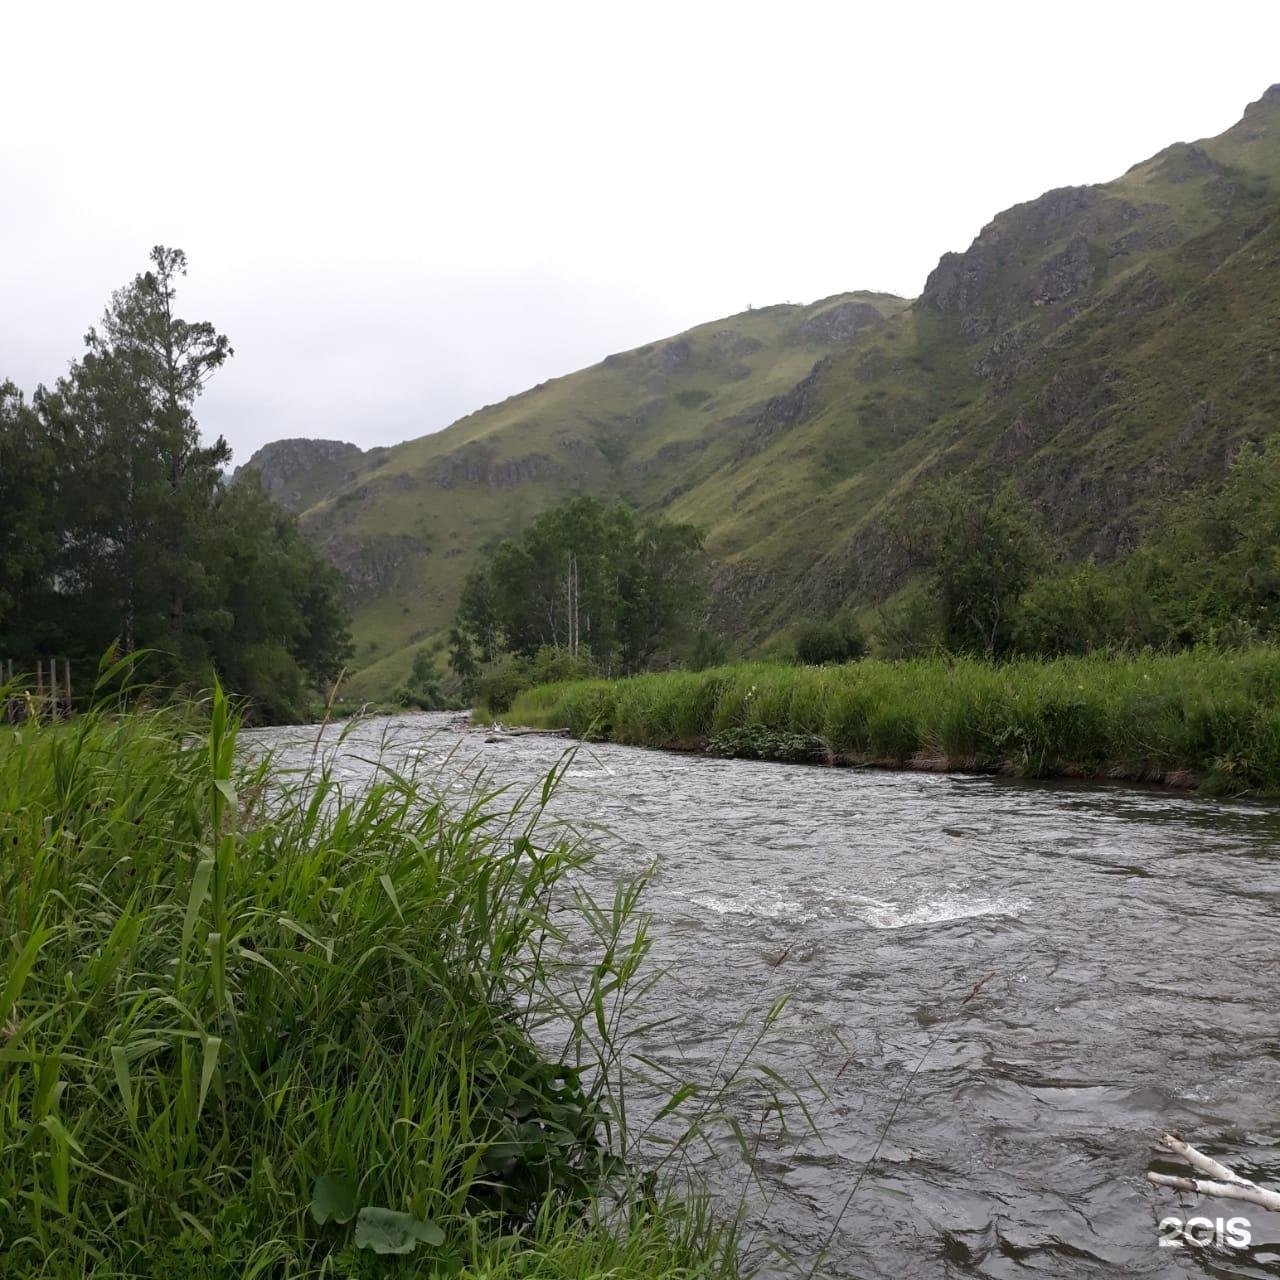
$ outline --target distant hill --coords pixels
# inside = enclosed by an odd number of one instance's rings
[[[416,645],[449,623],[462,579],[484,546],[519,529],[542,509],[574,492],[592,492],[703,525],[717,565],[712,619],[746,650],[803,613],[872,604],[900,588],[908,565],[886,519],[924,478],[962,471],[985,485],[1009,476],[1039,510],[1064,556],[1112,558],[1132,549],[1152,508],[1187,486],[1219,476],[1241,441],[1266,437],[1280,425],[1280,86],[1275,86],[1220,138],[1173,145],[1108,184],[1055,190],[997,215],[964,252],[944,255],[917,300],[850,292],[807,306],[774,306],[744,313],[615,356],[465,417],[445,430],[370,455],[344,454],[297,469],[268,460],[308,531],[345,574],[352,592],[359,657],[358,691],[375,692],[401,679]]]
[[[293,512],[299,512],[356,478],[368,456],[356,445],[339,441],[303,438],[291,438],[272,442],[260,448],[233,473],[233,480],[250,471],[257,472],[263,486],[280,505]]]

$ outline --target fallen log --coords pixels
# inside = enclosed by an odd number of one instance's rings
[[[1174,1134],[1164,1134],[1160,1139],[1161,1145],[1184,1159],[1201,1173],[1209,1174],[1208,1178],[1196,1178],[1148,1172],[1148,1180],[1154,1185],[1172,1188],[1180,1191],[1253,1203],[1270,1210],[1280,1212],[1280,1192],[1263,1187],[1237,1174],[1231,1169],[1201,1152]]]
[[[528,728],[506,728],[496,721],[492,727],[491,732],[494,736],[485,741],[496,741],[505,738],[510,738],[530,735],[563,737],[571,735],[571,728],[550,729]]]
[[[1217,1181],[1149,1172],[1147,1178],[1154,1185],[1168,1187],[1179,1191],[1207,1196],[1249,1202],[1274,1211],[1280,1211],[1280,1193],[1256,1185],[1232,1181]]]

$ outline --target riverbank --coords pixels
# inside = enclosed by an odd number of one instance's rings
[[[209,705],[127,714],[88,712],[68,724],[0,729],[0,936],[6,940],[0,1003],[0,1244],[9,1275],[230,1279],[253,1275],[459,1274],[561,1280],[606,1274],[623,1278],[737,1275],[734,1230],[714,1221],[705,1199],[634,1167],[622,1090],[629,1084],[615,1013],[648,949],[635,885],[599,907],[573,885],[591,853],[538,825],[558,778],[514,801],[480,786],[447,802],[411,761],[347,790],[315,748],[294,773],[238,751],[236,720],[220,694]]]
[[[854,766],[1002,773],[1024,776],[1125,780],[1232,794],[1280,792],[1280,649],[1258,648],[1239,652],[1203,650],[1124,657],[1105,656],[993,664],[967,659],[934,658],[894,663],[871,659],[829,668],[746,663],[699,672],[677,672],[543,686],[518,694],[505,718],[518,726],[571,729],[574,736],[668,749],[703,751],[729,756]]]

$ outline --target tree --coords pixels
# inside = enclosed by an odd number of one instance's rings
[[[62,471],[62,440],[44,429],[39,416],[11,381],[0,382],[0,602],[0,634],[8,634],[10,647],[25,653],[42,646],[46,623],[54,613],[52,602],[58,552],[57,522],[50,519],[50,508],[59,501],[58,488]]]
[[[177,280],[187,273],[187,260],[184,251],[156,245],[150,253],[152,267],[114,294],[98,329],[90,329],[85,341],[97,371],[124,383],[131,441],[126,451],[127,464],[136,467],[140,449],[151,464],[160,463],[162,486],[150,496],[154,533],[164,554],[155,568],[165,596],[171,644],[180,645],[186,612],[201,584],[205,527],[201,521],[231,454],[221,436],[211,446],[203,446],[193,414],[194,403],[212,374],[234,353],[227,338],[206,321],[190,323],[175,314]],[[136,484],[141,477],[129,475],[125,485]]]
[[[449,666],[458,677],[462,699],[469,701],[474,695],[480,668],[473,646],[470,634],[458,624],[450,629],[448,638],[449,652]]]
[[[205,688],[217,672],[227,686],[254,699],[259,716],[292,720],[305,712],[308,690],[335,678],[350,652],[344,589],[337,573],[303,540],[293,520],[273,504],[254,479],[225,484],[222,468],[231,455],[223,439],[203,445],[192,409],[207,379],[231,354],[230,344],[209,323],[184,321],[175,312],[176,283],[187,267],[182,251],[156,247],[151,268],[115,294],[99,326],[86,336],[86,350],[52,389],[39,387],[28,404],[11,383],[0,384],[0,649],[19,656],[52,651],[79,661],[95,661],[109,646],[154,650],[147,669],[159,684]]]
[[[643,670],[659,650],[686,640],[705,587],[704,534],[694,526],[650,518],[635,531],[632,570],[620,590],[623,667],[630,672]]]
[[[1014,639],[1017,603],[1046,560],[1044,548],[1028,508],[1007,482],[993,500],[966,488],[955,479],[931,485],[911,519],[918,534],[912,539],[934,573],[933,590],[941,611],[944,643],[955,652],[977,652],[993,658],[1007,653]]]
[[[629,672],[643,669],[658,652],[684,643],[703,587],[704,563],[701,533],[692,527],[654,519],[641,521],[622,503],[609,508],[592,498],[581,495],[541,514],[517,540],[505,539],[465,581],[454,626],[450,633],[450,664],[468,696],[478,685],[481,669],[502,665],[504,686],[530,670],[535,658],[546,666],[545,651],[563,652],[586,669]],[[501,662],[504,651],[526,661],[524,666]]]

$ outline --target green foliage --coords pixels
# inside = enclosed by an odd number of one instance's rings
[[[692,527],[656,519],[640,521],[625,505],[608,508],[591,498],[581,496],[541,514],[517,542],[508,538],[496,547],[483,568],[467,576],[458,615],[450,635],[451,665],[466,689],[477,691],[485,705],[496,711],[503,709],[516,689],[527,686],[528,673],[547,668],[547,653],[564,653],[570,661],[624,672],[642,669],[661,648],[671,649],[683,640],[702,590],[702,536]]]
[[[325,751],[307,776],[281,775],[237,751],[237,720],[217,690],[210,705],[140,714],[90,711],[71,724],[0,734],[0,929],[6,954],[0,990],[0,1226],[5,1274],[236,1280],[244,1276],[386,1276],[402,1253],[434,1273],[537,1278],[732,1276],[733,1242],[696,1196],[678,1201],[618,1159],[628,1138],[617,1026],[596,1013],[626,996],[648,949],[647,932],[635,913],[642,881],[622,883],[611,902],[592,902],[579,881],[590,852],[539,822],[566,766],[519,804],[481,788],[464,797],[411,768],[388,769],[348,792]],[[561,1054],[548,1057],[534,1030],[557,1026]]]
[[[496,717],[505,713],[520,692],[538,685],[590,678],[600,673],[590,653],[571,654],[566,649],[543,646],[531,657],[515,654],[503,654],[485,672],[477,682],[475,691],[478,707],[487,717]]]
[[[1035,654],[1085,653],[1102,648],[1181,647],[1206,643],[1232,649],[1280,639],[1280,441],[1241,450],[1221,484],[1200,487],[1171,504],[1152,528],[1146,540],[1128,559],[1105,566],[1088,565],[1058,569],[1033,583],[1022,596],[1017,610],[1016,645],[1021,652]]]
[[[409,678],[397,691],[394,698],[399,705],[427,711],[444,709],[450,703],[444,694],[432,651],[424,645],[415,652]]]
[[[795,630],[793,639],[796,661],[806,665],[838,664],[862,658],[867,652],[867,638],[853,615],[847,611],[843,611],[830,620],[805,620]]]
[[[829,747],[824,739],[814,734],[776,731],[757,723],[751,723],[724,730],[707,739],[706,750],[709,754],[740,758],[797,762],[828,762],[830,755]]]
[[[691,670],[698,671],[723,664],[727,656],[727,644],[723,637],[705,629],[700,629],[697,633],[688,665]]]
[[[711,393],[701,389],[686,389],[676,393],[675,400],[677,404],[686,409],[699,409],[711,398]]]
[[[1266,647],[1243,651],[1204,647],[1177,653],[990,662],[942,657],[896,662],[869,659],[841,667],[746,664],[701,673],[681,672],[536,687],[518,696],[508,714],[513,723],[560,728],[626,743],[686,749],[711,745],[728,753],[791,759],[820,741],[838,761],[866,764],[926,763],[931,767],[1009,771],[1031,776],[1097,776],[1202,785],[1210,790],[1280,792],[1280,649]]]
[[[877,612],[874,635],[877,656],[893,660],[925,657],[943,647],[941,618],[938,603],[932,593],[909,588],[896,599],[885,604]]]
[[[254,702],[257,716],[295,720],[306,713],[310,689],[336,678],[350,650],[343,592],[338,577],[254,483],[224,484],[222,470],[230,455],[224,440],[202,444],[194,416],[194,402],[208,379],[231,354],[229,342],[206,322],[188,323],[175,313],[177,281],[187,267],[181,250],[153,249],[152,268],[115,293],[99,327],[87,335],[85,353],[53,389],[39,388],[29,407],[9,382],[0,389],[0,649],[20,661],[55,652],[87,665],[115,640],[127,651],[150,648],[157,680],[168,686],[207,687],[215,673]]]
[[[1016,628],[1018,601],[1045,561],[1046,553],[1029,508],[1019,498],[1011,484],[1003,485],[993,500],[953,480],[938,482],[925,490],[904,534],[933,572],[933,590],[940,612],[944,643],[954,652],[999,657],[1011,649]]]

